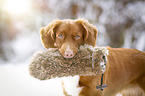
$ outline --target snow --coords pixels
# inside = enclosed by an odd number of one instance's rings
[[[136,49],[140,50],[144,50],[145,42],[145,32],[144,35],[142,31],[142,35],[141,33],[139,40],[138,38]]]
[[[0,65],[0,96],[63,96],[61,85],[61,79],[58,78],[49,80],[41,81],[30,76],[29,73],[28,68],[28,64],[20,64],[18,65],[6,64],[4,65]]]
[[[17,36],[14,40],[10,41],[8,45],[10,46],[8,47],[12,50],[10,51],[6,49],[5,50],[6,58],[7,56],[8,60],[7,62],[13,63],[15,64],[19,64],[21,62],[29,63],[25,61],[28,61],[34,52],[40,50],[44,50],[44,49],[41,43],[40,36],[38,33],[23,33],[25,34],[21,34]],[[3,45],[5,44],[5,46],[6,46],[5,42]]]

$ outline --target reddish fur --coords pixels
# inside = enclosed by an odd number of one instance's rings
[[[93,76],[80,76],[79,85],[81,87],[83,87],[81,93],[80,91],[80,96],[114,96],[119,92],[120,92],[125,96],[144,96],[145,94],[145,53],[134,49],[113,48],[107,47],[109,51],[108,59],[107,64],[107,69],[104,76],[104,84],[105,84],[109,85],[103,91],[96,89],[96,86],[100,85],[100,83],[101,75]],[[42,28],[40,33],[41,33],[42,42],[46,48],[52,48],[56,47],[59,48],[61,54],[63,55],[66,50],[66,46],[69,44],[71,49],[74,53],[74,55],[76,54],[79,46],[83,44],[89,44],[93,46],[95,46],[97,37],[97,30],[93,25],[89,24],[86,20],[80,19],[76,20],[58,20],[54,21],[51,23],[46,27]],[[61,32],[66,37],[62,39],[58,38],[58,36]],[[74,36],[76,36],[76,34],[80,36],[80,39],[74,39]],[[55,46],[55,42],[56,44],[58,46]]]

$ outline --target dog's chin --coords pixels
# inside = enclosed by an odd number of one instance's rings
[[[62,56],[66,59],[71,59],[75,56]]]

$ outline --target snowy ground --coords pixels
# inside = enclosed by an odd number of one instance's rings
[[[20,64],[18,65],[6,64],[4,65],[0,65],[0,96],[63,96],[62,91],[61,83],[61,79],[53,79],[49,80],[41,81],[30,76],[29,73],[28,68],[28,64]],[[120,96],[119,94],[118,96]]]
[[[28,70],[28,65],[24,64],[16,65],[6,64],[8,65],[0,65],[0,96],[64,96],[60,94],[62,94],[61,83],[61,79],[54,79],[43,81],[41,81],[30,76]]]

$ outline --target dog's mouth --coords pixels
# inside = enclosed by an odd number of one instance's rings
[[[75,58],[80,51],[76,51],[78,52],[74,55],[69,57],[67,57],[63,55],[62,54],[59,50],[59,54],[65,59],[71,59]]]
[[[66,59],[70,59],[74,58],[75,54],[74,56],[68,56],[70,57],[66,56],[62,56]]]

